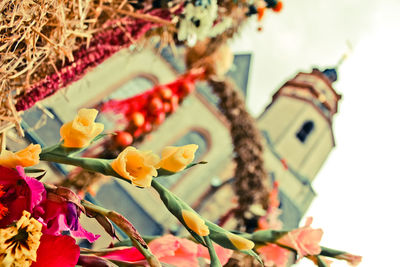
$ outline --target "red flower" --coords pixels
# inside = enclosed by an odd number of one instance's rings
[[[79,245],[76,245],[75,241],[72,237],[63,235],[64,236],[56,236],[45,234],[43,234],[40,240],[40,244],[39,248],[37,252],[37,260],[30,266],[35,267],[47,267],[51,266],[64,267],[73,267],[77,264],[80,253]]]

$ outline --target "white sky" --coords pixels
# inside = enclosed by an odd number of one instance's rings
[[[399,118],[400,90],[399,72],[400,56],[400,0],[373,1],[357,0],[342,0],[330,1],[310,0],[294,1],[286,0],[284,9],[279,15],[268,11],[264,26],[264,32],[256,32],[257,24],[249,25],[244,29],[243,36],[231,44],[234,51],[252,51],[254,55],[249,86],[250,94],[248,100],[249,108],[253,114],[259,114],[271,99],[271,95],[283,83],[299,71],[311,71],[313,66],[319,66],[323,69],[336,64],[343,53],[347,51],[346,41],[350,41],[354,50],[339,70],[339,80],[334,85],[338,92],[343,94],[343,98],[339,105],[339,112],[334,119],[334,131],[337,145],[330,155],[313,185],[318,195],[306,215],[314,217],[314,226],[324,228],[324,235],[321,245],[364,256],[361,266],[400,266],[397,258],[400,236],[399,195],[400,181],[399,166],[400,136]],[[298,266],[314,266],[309,260],[304,259]],[[332,266],[348,266],[344,263],[337,261]]]

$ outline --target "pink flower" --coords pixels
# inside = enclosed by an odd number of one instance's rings
[[[166,235],[162,237],[154,240],[149,243],[149,247],[153,253],[161,262],[173,265],[177,267],[186,267],[188,266],[195,267],[199,266],[197,259],[198,249],[198,245],[195,243],[186,239],[179,238],[172,235]]]
[[[321,240],[323,233],[322,229],[312,229],[310,226],[312,222],[312,217],[308,217],[305,226],[291,231],[287,234],[277,240],[277,244],[278,243],[285,246],[290,247],[296,250],[299,256],[299,259],[307,255],[318,255],[321,251],[319,244]]]
[[[17,165],[16,170],[0,166],[0,229],[19,219],[22,215],[22,212],[25,210],[31,213],[45,197],[45,190],[43,184],[33,178],[26,176],[22,167],[18,166]]]
[[[176,237],[172,235],[166,235],[162,237],[154,240],[149,243],[149,247],[153,253],[161,262],[176,266],[177,267],[195,267],[199,266],[197,257],[202,257],[209,261],[210,259],[208,249],[201,245],[186,239]],[[224,248],[216,244],[214,244],[215,251],[222,265],[226,264],[231,256],[233,251]]]
[[[265,246],[263,246],[257,249],[257,252],[260,254],[264,261],[265,266],[270,266],[283,267],[287,266],[288,259],[289,255],[289,251],[286,249],[282,248],[275,244],[270,244],[270,243]]]
[[[76,245],[75,241],[72,237],[63,235],[64,236],[56,236],[45,234],[43,234],[40,240],[40,244],[39,248],[37,252],[37,258],[36,262],[33,262],[32,267],[46,267],[50,266],[65,267],[73,267],[77,264],[80,253],[79,245]]]
[[[362,260],[362,257],[357,255],[355,255],[348,253],[345,253],[335,256],[335,258],[347,261],[350,266],[356,266],[360,264]]]

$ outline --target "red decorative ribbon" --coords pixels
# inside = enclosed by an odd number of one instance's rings
[[[110,28],[95,35],[91,41],[88,47],[83,46],[78,50],[73,53],[74,61],[67,61],[58,72],[47,76],[41,81],[32,86],[27,92],[17,97],[16,109],[20,111],[28,109],[37,102],[53,94],[60,89],[65,87],[75,81],[79,80],[90,69],[98,65],[115,53],[123,48],[132,44],[132,40],[137,40],[143,36],[150,29],[159,25],[155,23],[143,20],[130,18],[125,18],[118,22],[122,25]],[[154,10],[149,14],[168,20],[170,19],[170,12],[163,10]],[[111,24],[116,25],[116,23]]]

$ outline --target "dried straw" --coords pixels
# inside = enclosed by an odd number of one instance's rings
[[[89,45],[91,39],[94,34],[112,26],[109,22],[126,16],[137,17],[146,20],[152,20],[167,26],[172,26],[170,22],[159,19],[150,15],[138,14],[126,0],[15,0],[11,1],[0,1],[0,129],[5,122],[18,124],[19,118],[15,110],[13,101],[9,102],[16,96],[28,92],[31,85],[43,79],[47,75],[58,71],[65,62],[74,60],[73,52],[83,45]]]

